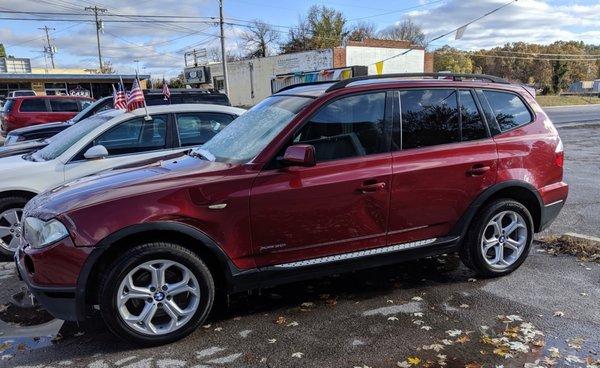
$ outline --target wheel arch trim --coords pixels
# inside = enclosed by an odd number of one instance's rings
[[[525,190],[535,197],[536,201],[535,202],[538,206],[535,213],[531,213],[534,221],[534,231],[537,231],[540,225],[541,217],[544,206],[544,203],[538,191],[534,186],[527,182],[519,180],[507,180],[489,187],[479,194],[467,209],[454,226],[450,234],[462,237],[463,238],[467,231],[470,223],[483,204],[495,195],[504,190],[512,188],[518,188],[521,190]]]
[[[127,237],[148,232],[176,232],[181,234],[198,240],[198,246],[202,247],[214,256],[223,270],[222,273],[229,288],[232,283],[234,276],[240,272],[219,245],[207,235],[199,229],[183,223],[175,221],[161,221],[133,225],[122,229],[106,237],[99,242],[90,253],[81,270],[77,281],[76,290],[77,320],[83,320],[86,318],[87,304],[86,298],[87,294],[87,284],[92,275],[92,272],[108,250],[117,243]]]

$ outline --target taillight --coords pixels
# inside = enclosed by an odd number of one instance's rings
[[[559,137],[559,140],[557,146],[555,150],[555,163],[558,167],[563,168],[564,164],[564,149],[562,141]]]

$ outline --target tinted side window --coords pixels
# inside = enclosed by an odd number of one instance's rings
[[[197,113],[177,114],[177,127],[181,146],[201,145],[208,141],[229,124],[234,118],[233,116],[225,114],[215,113],[204,113],[201,112]]]
[[[385,152],[387,143],[384,129],[386,93],[381,92],[367,94],[355,95],[341,98],[327,105],[311,118],[294,137],[293,144],[302,143],[315,146],[316,158],[318,162]]]
[[[54,112],[77,112],[80,110],[79,107],[78,102],[75,100],[59,99],[50,99],[50,103],[51,109]]]
[[[153,116],[151,121],[147,121],[143,118],[136,118],[123,122],[104,133],[94,140],[94,145],[103,145],[107,150],[111,156],[125,154],[138,153],[162,149],[166,149],[167,115],[161,115],[157,116]]]
[[[402,130],[401,145],[402,149],[422,147],[456,142],[460,141],[459,117],[457,105],[457,99],[456,90],[450,89],[430,89],[426,90],[410,90],[400,91]],[[399,137],[395,137],[397,141]]]
[[[23,112],[46,112],[47,110],[46,104],[46,100],[42,98],[38,98],[34,99],[25,99],[21,102],[20,111]]]
[[[470,91],[462,90],[459,93],[459,97],[461,112],[461,134],[462,141],[465,141],[481,139],[487,137],[487,132],[483,121],[480,115],[473,97]]]
[[[501,131],[506,131],[528,123],[532,121],[532,116],[522,100],[515,94],[495,91],[485,90],[484,93],[495,115]]]

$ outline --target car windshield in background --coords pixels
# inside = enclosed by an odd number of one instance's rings
[[[97,114],[78,123],[64,130],[47,141],[51,142],[47,146],[40,150],[35,152],[31,157],[36,161],[47,161],[55,159],[63,153],[74,144],[86,135],[101,125],[115,117],[125,113],[121,110],[113,110],[103,113]]]
[[[266,99],[236,119],[201,147],[215,157],[217,161],[232,162],[247,162],[263,150],[272,139],[306,106],[311,102],[312,98],[295,96],[273,96]]]
[[[106,100],[110,98],[110,99],[113,97],[106,97],[101,99],[94,102],[88,103],[90,102],[86,101],[84,103],[85,108],[76,115],[71,119],[71,122],[76,123],[84,119],[88,114],[91,110],[95,109],[99,106],[97,105],[103,104]],[[94,112],[96,113],[110,109],[112,109],[112,104],[107,104],[105,108],[102,108],[101,110]]]

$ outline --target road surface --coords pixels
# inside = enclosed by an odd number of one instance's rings
[[[543,108],[544,110],[555,124],[558,125],[565,123],[579,122],[600,121],[600,104],[596,104],[594,105],[570,106],[547,107]]]

